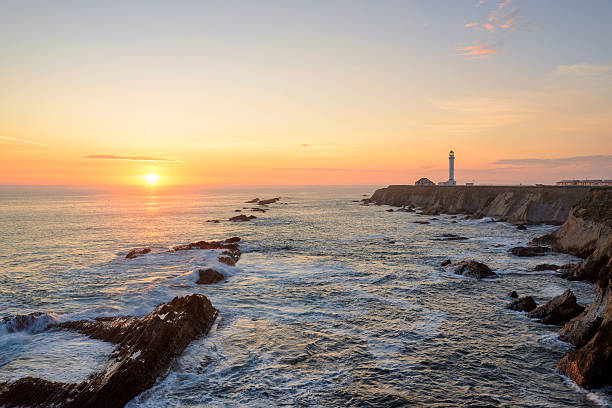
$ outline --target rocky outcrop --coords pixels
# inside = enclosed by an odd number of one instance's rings
[[[247,216],[243,214],[229,218],[229,221],[238,222],[250,221],[251,220],[257,218],[256,216],[252,215]]]
[[[274,198],[262,200],[259,200],[257,203],[257,204],[262,205],[268,205],[274,203],[275,203],[280,200],[280,197],[276,197]]]
[[[198,269],[199,280],[195,282],[198,284],[211,284],[219,282],[225,279],[223,275],[217,271],[210,269]]]
[[[505,307],[507,309],[524,312],[529,312],[535,309],[538,306],[532,296],[524,296],[513,301],[507,304]],[[513,294],[517,294],[514,291]],[[516,297],[515,295],[510,297]]]
[[[564,324],[580,314],[585,310],[584,306],[578,305],[576,301],[576,297],[570,289],[568,289],[562,294],[556,297],[544,304],[536,308],[527,314],[527,317],[537,319],[540,323],[556,325]]]
[[[470,214],[476,217],[489,217],[518,224],[535,224],[539,223],[562,224],[568,217],[572,206],[588,195],[591,188],[587,187],[568,187],[540,186],[529,187],[493,186],[420,186],[394,185],[377,190],[372,196],[368,202],[398,206],[414,206],[423,208],[426,214],[444,213],[451,214]]]
[[[540,271],[551,270],[555,271],[561,268],[559,265],[551,264],[538,264],[540,265],[536,265],[533,270],[536,271]]]
[[[70,408],[83,407],[121,407],[136,396],[151,387],[159,377],[165,376],[174,360],[180,355],[190,342],[208,332],[217,316],[217,311],[204,295],[195,294],[187,296],[174,298],[171,302],[161,305],[145,317],[125,317],[98,319],[94,321],[78,321],[62,323],[57,328],[74,330],[94,338],[117,344],[107,367],[104,371],[92,374],[84,381],[78,384],[60,383],[29,377],[10,383],[0,383],[0,406],[11,407],[21,406]]]
[[[529,246],[527,247],[515,247],[508,250],[511,254],[521,257],[528,257],[539,256],[543,255],[548,252],[551,252],[551,249],[549,247],[539,246]]]
[[[456,274],[474,278],[479,279],[490,277],[496,277],[497,275],[486,265],[482,263],[475,261],[463,261],[448,265],[447,268],[451,271]]]
[[[125,258],[129,259],[137,257],[151,252],[151,248],[149,247],[145,247],[147,248],[133,249],[126,254]]]

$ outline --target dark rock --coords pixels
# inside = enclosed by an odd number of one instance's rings
[[[551,248],[547,247],[539,246],[530,246],[526,247],[515,247],[508,250],[508,252],[520,257],[527,257],[540,256],[546,253],[551,252]]]
[[[241,212],[243,211],[239,209],[235,209],[237,210],[234,210],[234,212]]]
[[[520,230],[527,230],[527,227],[523,224],[521,224],[517,226],[517,229]]]
[[[523,312],[529,312],[535,309],[538,306],[532,296],[526,296],[517,299],[507,304],[504,308]],[[517,294],[514,291],[513,294]]]
[[[394,212],[394,210],[392,209],[387,209],[386,212]]]
[[[559,270],[560,266],[553,264],[540,264],[534,267],[534,271],[555,270],[553,271]]]
[[[577,347],[581,347],[587,344],[593,337],[601,325],[605,316],[607,308],[610,302],[611,295],[610,291],[600,287],[596,288],[596,296],[594,301],[578,316],[569,321],[558,333],[561,340],[569,342],[573,344]]]
[[[251,208],[250,210],[254,212],[260,212],[264,213],[268,210],[261,208]]]
[[[228,256],[220,256],[219,258],[218,256],[218,261],[222,263],[226,264],[230,266],[235,266],[236,262],[235,260]]]
[[[569,289],[562,294],[554,298],[548,302],[538,307],[526,315],[530,318],[540,319],[538,321],[545,324],[561,325],[566,323],[583,312],[584,308],[583,306],[577,304],[575,296],[572,291]]]
[[[255,198],[253,199],[246,202],[247,203],[256,203],[260,201],[259,198]]]
[[[135,258],[137,257],[148,253],[151,252],[151,248],[149,247],[145,247],[147,248],[135,249],[129,251],[125,257],[125,258],[130,259]]]
[[[159,377],[165,376],[174,360],[179,357],[190,342],[208,332],[217,316],[217,311],[204,295],[195,294],[187,296],[174,298],[171,302],[161,305],[145,317],[127,317],[77,321],[62,323],[58,327],[77,331],[96,339],[112,342],[117,344],[105,371],[95,373],[79,384],[58,383],[31,377],[27,377],[11,383],[0,383],[0,406],[12,407],[23,406],[70,408],[85,407],[122,407],[136,396],[153,386]]]
[[[513,290],[514,291],[509,292],[507,296],[513,298],[518,298],[518,294],[517,292]]]
[[[442,234],[440,237],[434,238],[431,240],[438,241],[447,241],[464,240],[468,240],[468,238],[466,237],[460,236],[453,234]]]
[[[230,243],[228,244],[236,243],[241,241],[241,238],[239,237],[232,237],[222,241],[225,243]]]
[[[199,278],[196,284],[211,284],[219,282],[224,280],[224,276],[220,273],[212,269],[198,269]]]
[[[482,263],[475,261],[463,261],[448,265],[448,268],[456,274],[461,275],[468,277],[472,277],[478,279],[497,276],[488,266]]]
[[[453,224],[456,224],[458,222],[454,220],[449,223]]]
[[[439,264],[442,266],[446,266],[451,264],[452,263],[450,259],[448,259],[443,261]]]
[[[430,224],[429,221],[415,221],[412,223],[423,224]]]
[[[259,200],[258,204],[261,205],[266,205],[270,204],[275,203],[280,200],[280,197],[275,197],[275,198],[263,200]]]
[[[440,219],[434,217],[434,218],[429,219],[432,221],[438,220]]]
[[[238,221],[249,221],[256,218],[258,218],[252,215],[247,216],[243,214],[229,218],[229,221],[237,222]]]
[[[215,220],[208,220],[205,222],[220,223],[220,220],[213,219]]]

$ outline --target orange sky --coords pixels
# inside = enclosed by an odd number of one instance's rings
[[[456,153],[456,177],[459,183],[549,183],[561,178],[612,178],[612,57],[609,46],[585,48],[565,40],[565,48],[549,46],[551,38],[577,34],[562,27],[564,15],[548,17],[524,5],[491,29],[477,22],[502,6],[456,5],[453,13],[440,17],[427,2],[376,8],[362,3],[347,15],[351,2],[326,9],[325,3],[285,16],[279,2],[272,10],[225,10],[221,4],[202,11],[196,3],[187,2],[195,8],[189,12],[151,8],[144,13],[131,5],[120,11],[119,2],[93,10],[78,5],[46,14],[18,4],[0,19],[1,50],[5,63],[0,65],[0,184],[89,185],[143,184],[145,174],[158,174],[160,184],[201,185],[393,184],[411,183],[423,176],[438,182],[447,178],[447,152],[452,148]],[[548,30],[510,30],[516,16],[527,15],[547,25]],[[583,40],[602,34],[578,23]],[[491,36],[507,31],[501,39]],[[211,18],[209,25],[197,19]]]

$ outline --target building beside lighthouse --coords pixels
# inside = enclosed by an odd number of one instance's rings
[[[448,181],[443,182],[439,182],[438,185],[456,186],[456,182],[454,178],[454,161],[455,157],[452,149],[449,153],[449,177]]]

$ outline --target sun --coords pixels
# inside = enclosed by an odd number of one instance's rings
[[[159,179],[158,175],[154,174],[148,174],[143,176],[142,177],[150,184],[156,184]]]

